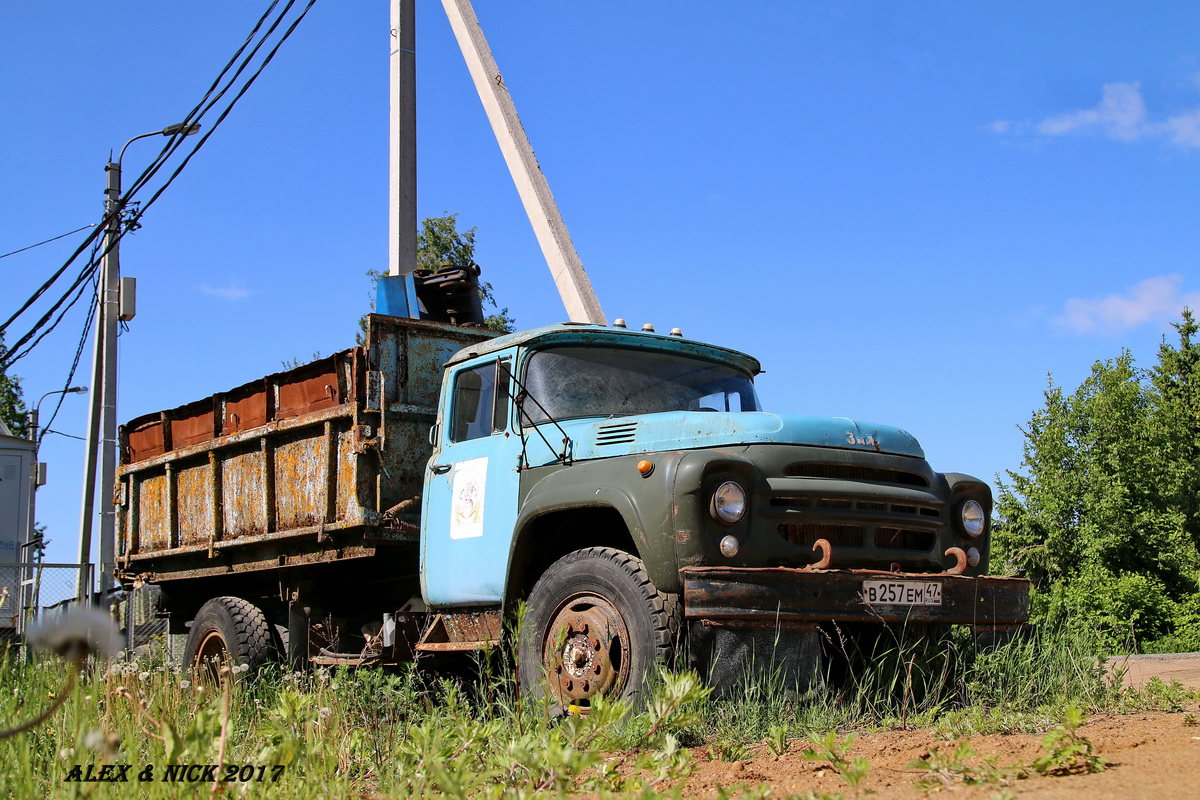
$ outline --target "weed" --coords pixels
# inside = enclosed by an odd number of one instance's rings
[[[969,742],[964,741],[957,746],[951,755],[934,748],[925,756],[910,763],[907,768],[926,772],[916,783],[921,789],[953,788],[959,785],[971,786],[1004,783],[1018,776],[1013,770],[1005,770],[996,766],[995,758],[985,759],[981,766],[968,765],[967,760],[978,755],[970,746]]]
[[[771,752],[777,756],[782,756],[788,751],[790,742],[788,735],[789,729],[787,725],[783,724],[777,724],[768,727],[767,745]]]
[[[840,740],[834,730],[822,736],[810,733],[809,740],[815,747],[803,750],[803,757],[808,760],[827,762],[833,769],[839,773],[851,788],[857,788],[869,773],[870,763],[862,757],[850,758],[850,747],[857,737],[856,733],[850,733]]]
[[[1033,769],[1041,775],[1062,775],[1101,772],[1107,767],[1107,760],[1094,754],[1092,742],[1077,732],[1082,724],[1082,713],[1077,706],[1071,704],[1066,711],[1062,724],[1049,732],[1043,739],[1043,748],[1045,752],[1032,762]]]

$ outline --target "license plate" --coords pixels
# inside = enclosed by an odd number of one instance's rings
[[[864,580],[862,588],[862,598],[868,605],[909,605],[940,606],[942,602],[942,584],[938,582],[894,581]]]

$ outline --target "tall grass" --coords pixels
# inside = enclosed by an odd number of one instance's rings
[[[500,653],[483,659],[465,677],[426,670],[317,670],[303,674],[268,668],[239,682],[204,686],[161,661],[125,661],[83,669],[65,706],[34,730],[0,741],[0,798],[128,797],[173,798],[209,795],[215,787],[208,780],[188,784],[160,782],[168,764],[229,764],[267,767],[265,779],[217,785],[218,793],[247,798],[412,797],[519,797],[541,792],[625,795],[660,791],[688,774],[692,757],[683,745],[706,747],[715,758],[739,758],[768,741],[781,743],[831,731],[934,725],[949,736],[987,731],[1045,729],[1072,703],[1091,712],[1141,702],[1140,708],[1177,704],[1178,689],[1138,695],[1112,687],[1104,678],[1102,654],[1086,632],[1038,630],[992,650],[977,650],[964,631],[902,632],[861,644],[831,631],[825,645],[831,662],[821,691],[799,694],[769,662],[746,671],[739,689],[724,699],[711,698],[694,674],[661,673],[642,712],[618,702],[597,702],[588,716],[553,719],[544,702],[517,696],[510,658]],[[35,716],[67,682],[67,664],[51,658],[26,663],[0,650],[0,718],[10,725]],[[73,765],[130,764],[130,782],[149,764],[156,780],[136,785],[66,782]],[[270,767],[283,766],[281,779],[271,783]]]

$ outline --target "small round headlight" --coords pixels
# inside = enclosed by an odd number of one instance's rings
[[[739,552],[740,544],[737,538],[731,535],[726,535],[719,543],[720,552],[727,558],[733,558]]]
[[[961,524],[964,533],[971,538],[977,538],[983,533],[986,526],[986,517],[982,505],[974,499],[968,499],[960,505]]]
[[[710,506],[710,514],[719,521],[732,524],[742,519],[746,510],[746,495],[744,489],[737,483],[733,481],[726,481],[718,486],[713,495]]]

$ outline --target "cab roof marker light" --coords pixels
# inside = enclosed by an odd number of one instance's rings
[[[626,320],[622,318],[617,318],[614,322],[612,327],[620,329],[626,329],[627,325]]]
[[[681,329],[677,327],[671,329],[669,335],[674,337],[678,337],[682,338],[683,336]]]
[[[642,326],[642,332],[655,332],[654,324],[650,323],[647,323]]]

